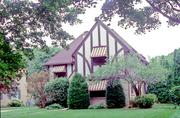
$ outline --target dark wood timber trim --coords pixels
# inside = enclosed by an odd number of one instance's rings
[[[117,58],[119,53],[122,51],[123,51],[124,48],[122,48],[118,50],[115,54],[112,59],[113,61]]]
[[[90,49],[92,52],[93,44],[93,37],[91,32],[90,37]]]
[[[85,42],[83,45],[83,74],[85,77],[86,73],[85,60]]]
[[[107,49],[107,53],[109,59],[109,37],[108,30],[106,30],[106,37]]]
[[[88,61],[84,55],[78,52],[78,56],[79,55],[83,58],[85,59],[85,63],[87,63],[88,68],[91,74],[92,70],[92,69]]]
[[[117,40],[115,40],[115,54],[117,54],[117,49],[118,51],[117,46]]]
[[[78,51],[83,44],[92,33],[93,30],[95,29],[99,22],[96,22],[93,26],[85,37],[84,39],[78,47],[73,53],[73,55]]]
[[[101,46],[101,36],[100,29],[100,25],[98,23],[98,46]]]

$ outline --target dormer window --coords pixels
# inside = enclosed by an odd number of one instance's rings
[[[94,47],[92,50],[91,55],[92,65],[94,69],[98,67],[100,67],[106,63],[107,55],[107,47],[106,46],[103,46],[99,47]]]

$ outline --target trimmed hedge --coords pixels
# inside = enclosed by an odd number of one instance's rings
[[[139,108],[151,108],[152,106],[155,102],[157,98],[156,97],[154,94],[144,94],[146,95],[138,96],[136,97],[135,100],[136,103]]]
[[[23,102],[19,100],[13,100],[7,105],[10,107],[22,107],[23,106]]]
[[[125,97],[123,89],[119,80],[109,80],[106,90],[106,103],[108,108],[121,108],[125,106]]]
[[[85,80],[80,74],[76,73],[73,77],[68,90],[68,107],[71,109],[84,109],[88,108],[89,104],[90,104],[89,99],[88,86],[86,81]]]
[[[65,78],[58,78],[53,80],[52,80],[47,83],[46,82],[45,88],[45,92],[47,96],[47,103],[50,104],[57,103],[64,107],[67,107],[67,94],[68,86],[69,84],[67,79]]]

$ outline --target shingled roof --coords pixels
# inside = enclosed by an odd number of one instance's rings
[[[69,49],[67,50],[65,49],[61,51],[47,61],[44,65],[47,66],[54,65],[67,64],[71,64],[73,62],[72,55],[76,49],[81,43],[84,39],[84,38],[88,32],[87,31],[85,32],[78,37],[69,45]]]

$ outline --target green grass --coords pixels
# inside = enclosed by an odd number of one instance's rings
[[[1,109],[1,118],[180,118],[180,108],[174,109],[174,106],[172,105],[157,104],[159,105],[154,105],[153,108],[149,109],[108,109],[86,110],[65,110],[67,111],[59,110],[52,110],[40,109],[36,107],[32,107],[14,108],[5,108]]]

